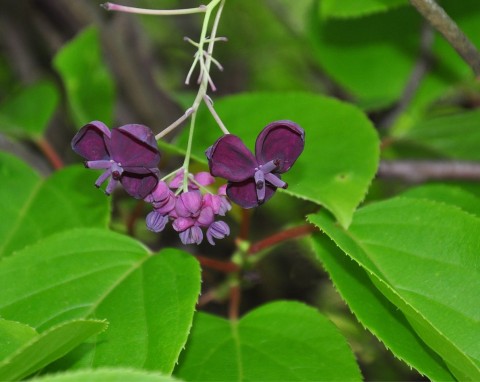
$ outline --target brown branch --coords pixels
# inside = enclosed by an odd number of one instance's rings
[[[410,0],[410,2],[417,10],[437,31],[441,33],[463,59],[472,69],[477,77],[480,77],[480,54],[478,50],[468,38],[460,29],[457,24],[453,21],[443,8],[438,5],[434,0]]]
[[[44,138],[40,138],[36,140],[35,141],[35,142],[39,148],[51,164],[54,169],[56,170],[60,169],[64,167],[64,165],[63,161],[52,145]]]
[[[436,160],[398,160],[394,161],[381,161],[377,174],[379,178],[394,179],[398,179],[413,183],[418,183],[433,180],[455,180],[480,181],[480,163],[476,162]]]
[[[235,285],[230,288],[230,294],[229,307],[228,316],[230,320],[235,321],[238,319],[239,315],[241,296],[241,290],[239,285]]]
[[[239,266],[232,262],[221,261],[203,256],[199,255],[195,255],[196,258],[202,266],[216,270],[225,273],[230,273],[234,272],[239,271]]]
[[[298,238],[305,236],[317,230],[317,228],[309,224],[305,224],[305,225],[294,227],[277,233],[264,239],[252,244],[248,251],[248,255],[252,255],[272,246],[291,239]]]

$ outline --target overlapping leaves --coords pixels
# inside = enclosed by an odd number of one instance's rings
[[[354,283],[359,283],[351,276],[356,266],[334,258],[325,251],[319,252],[338,287],[361,321],[371,328],[395,352],[412,364],[417,363],[418,369],[433,378],[446,378],[448,372],[453,373],[457,379],[478,379],[480,375],[480,337],[480,320],[477,297],[480,293],[479,272],[477,256],[480,250],[480,240],[476,234],[480,229],[480,219],[449,204],[448,199],[437,195],[437,200],[444,199],[443,203],[426,200],[424,196],[411,196],[373,204],[357,211],[349,230],[342,230],[325,212],[310,216],[310,220],[330,236],[347,255],[355,260],[364,272],[361,277],[370,279],[369,286],[361,298],[371,306],[385,298],[402,311],[403,315],[384,313],[384,317],[397,320],[396,327],[409,333],[411,350],[405,352],[394,333],[386,333],[380,324],[372,322],[372,315],[386,306],[379,306],[370,312],[353,299],[360,291],[353,288]],[[429,360],[429,348],[440,356],[443,362],[434,353]],[[384,297],[379,298],[379,290]]]

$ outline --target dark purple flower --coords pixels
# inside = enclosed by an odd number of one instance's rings
[[[239,137],[229,134],[222,136],[206,151],[211,174],[228,180],[226,193],[232,201],[244,208],[250,208],[258,206],[272,197],[277,188],[286,188],[287,184],[279,176],[290,169],[304,148],[305,134],[303,129],[295,123],[290,121],[276,121],[266,126],[257,137],[255,148],[255,157],[247,148]]]
[[[138,199],[143,199],[154,189],[158,182],[158,175],[159,171],[157,167],[160,157],[154,135],[148,127],[136,124],[131,124],[109,130],[106,125],[98,121],[94,121],[82,127],[72,140],[72,149],[87,160],[84,165],[88,168],[105,170],[94,184],[98,187],[110,177],[105,191],[106,195],[110,195],[119,181],[128,194]]]

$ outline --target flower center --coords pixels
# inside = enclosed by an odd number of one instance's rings
[[[256,187],[257,198],[260,203],[264,202],[265,196],[265,191],[266,187],[265,183],[266,181],[275,187],[280,188],[286,188],[287,184],[281,180],[278,176],[271,173],[279,168],[280,162],[279,158],[266,163],[255,168],[254,178]]]

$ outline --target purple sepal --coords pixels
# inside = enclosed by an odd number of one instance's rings
[[[203,239],[203,233],[200,227],[196,226],[192,226],[179,234],[180,239],[181,241],[184,245],[191,244],[197,244],[197,245],[201,243]]]
[[[153,132],[147,127],[142,125],[130,124],[112,130],[111,137],[111,153],[114,160],[125,167],[143,167],[147,168],[156,167],[160,160],[160,156]]]
[[[148,229],[154,232],[159,232],[163,231],[168,221],[168,216],[163,215],[155,211],[152,211],[147,215],[146,220],[146,224]]]
[[[264,128],[257,138],[255,148],[255,154],[259,164],[264,164],[270,161],[280,160],[280,162],[275,172],[280,173],[288,171],[302,152],[304,148],[305,138],[305,132],[301,127],[292,121],[283,120],[270,123]]]
[[[257,195],[257,190],[256,185],[254,177],[243,182],[233,183],[229,183],[227,187],[227,194],[230,200],[237,204],[243,208],[247,209],[257,207],[270,199],[274,195],[276,188],[267,183],[266,182],[265,193],[263,201],[259,201]]]
[[[73,151],[89,161],[104,160],[110,159],[109,147],[108,146],[111,135],[110,131],[106,125],[99,121],[94,121],[82,127],[72,140],[71,145]]]
[[[210,172],[213,176],[221,177],[233,182],[241,182],[253,176],[254,168],[258,165],[253,155],[244,144],[238,136],[227,134],[218,139],[207,151],[206,154],[209,162]]]
[[[216,221],[211,224],[208,229],[206,233],[206,236],[208,241],[211,245],[215,245],[214,239],[222,239],[230,234],[230,229],[228,225],[224,222],[222,221]]]

